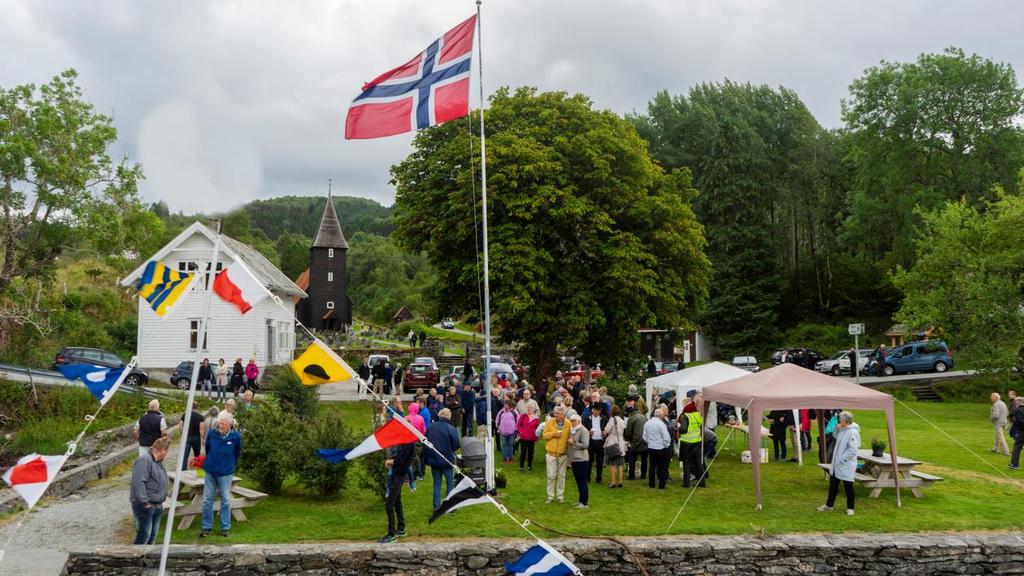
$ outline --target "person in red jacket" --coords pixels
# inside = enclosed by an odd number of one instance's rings
[[[524,464],[531,472],[534,458],[534,450],[535,444],[538,438],[537,434],[537,430],[540,423],[536,404],[530,404],[527,409],[527,413],[520,415],[517,422],[517,431],[519,438],[519,446],[520,450],[519,467],[520,471],[524,471]]]
[[[807,452],[811,450],[811,423],[810,410],[805,408],[799,410],[800,426],[800,443],[804,452]]]

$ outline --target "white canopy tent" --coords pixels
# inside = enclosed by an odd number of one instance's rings
[[[704,387],[749,375],[750,372],[719,362],[711,362],[703,365],[691,367],[646,379],[646,398],[648,409],[651,413],[656,405],[653,401],[656,393],[669,390],[674,390],[676,394],[676,413],[682,413],[682,400],[690,390],[701,391]],[[716,411],[710,410],[709,419],[716,418]],[[737,407],[737,418],[740,411]],[[710,421],[708,427],[713,427]]]

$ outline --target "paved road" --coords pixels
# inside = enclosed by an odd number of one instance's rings
[[[475,332],[454,328],[451,329],[445,328],[439,323],[433,325],[433,327],[450,332],[463,335],[470,336],[478,337],[482,338],[482,335]]]

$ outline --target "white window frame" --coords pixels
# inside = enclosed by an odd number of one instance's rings
[[[333,248],[329,248],[328,253],[328,257],[330,258],[334,258],[334,250]]]
[[[333,272],[328,272],[327,277],[328,282],[333,282],[334,280],[334,276]]]
[[[327,301],[326,304],[326,309],[332,310],[335,309],[335,305],[333,301]]]
[[[188,320],[189,333],[188,331],[188,347],[191,352],[195,352],[199,336],[199,330],[202,323],[201,319],[196,318],[192,318]],[[203,351],[208,353],[208,330],[204,337],[204,342]]]

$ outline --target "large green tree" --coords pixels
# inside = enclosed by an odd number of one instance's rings
[[[646,146],[630,123],[610,112],[595,110],[586,96],[523,89],[497,91],[486,113],[491,295],[494,319],[503,340],[521,345],[521,356],[542,376],[554,370],[558,344],[577,349],[591,362],[618,362],[637,356],[638,327],[692,328],[704,307],[710,275],[703,232],[689,205],[696,195],[688,170],[663,171],[651,161]],[[438,271],[438,306],[453,313],[477,311],[477,239],[474,234],[473,211],[479,209],[479,158],[472,153],[479,116],[419,132],[411,155],[391,170],[397,189],[395,215],[397,241],[407,248],[426,251]]]
[[[92,251],[113,261],[126,260],[150,247],[163,230],[158,218],[143,208],[137,197],[136,182],[142,176],[139,166],[113,161],[106,151],[117,137],[110,118],[95,112],[76,83],[76,72],[68,70],[41,87],[28,84],[0,90],[0,345],[7,341],[12,331],[29,324],[38,328],[47,320],[40,298],[53,276],[58,258],[69,248]]]
[[[896,270],[894,281],[906,296],[896,318],[914,327],[936,327],[960,356],[974,366],[998,369],[1022,366],[1021,354],[1024,349],[1024,195],[1002,195],[978,209],[965,199],[931,212],[917,211],[923,222],[923,233],[916,243],[916,261],[912,268]]]
[[[418,252],[405,251],[394,244],[390,238],[364,232],[357,232],[349,238],[349,248],[347,256],[349,294],[353,304],[353,315],[381,324],[391,324],[394,315],[402,306],[406,306],[416,315],[428,314],[429,291],[434,285],[434,271],[426,256]]]
[[[694,184],[702,193],[695,202],[696,212],[706,231],[714,273],[708,310],[702,321],[703,327],[725,354],[759,352],[771,345],[778,322],[827,315],[837,306],[835,274],[831,264],[835,246],[835,216],[842,203],[841,173],[836,166],[836,139],[822,128],[792,90],[727,82],[694,86],[686,95],[673,96],[661,91],[649,104],[647,114],[632,119],[641,135],[651,143],[652,154],[666,168],[688,167],[694,171]]]
[[[997,184],[1008,190],[1013,189],[1018,171],[1024,162],[1024,138],[1018,124],[1024,109],[1024,97],[1012,67],[952,48],[940,54],[921,54],[914,63],[883,62],[869,69],[850,86],[850,97],[843,102],[843,115],[849,140],[848,159],[853,167],[853,187],[845,235],[850,247],[867,262],[881,261],[883,273],[898,264],[909,267],[913,262],[921,217],[914,207],[933,210],[962,197],[976,207],[993,198],[992,189]]]

